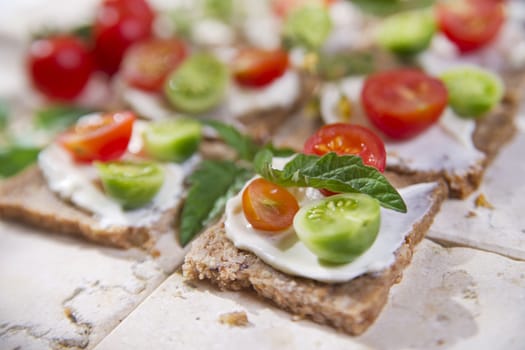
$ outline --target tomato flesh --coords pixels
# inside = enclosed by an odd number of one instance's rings
[[[275,50],[271,51],[252,48],[242,50],[235,58],[233,62],[233,74],[237,83],[243,86],[256,88],[266,86],[284,74],[289,64],[288,54],[282,50]]]
[[[383,141],[374,133],[370,130],[362,126],[343,123],[335,123],[323,126],[306,141],[303,150],[304,154],[310,154],[322,156],[327,153],[334,152],[338,155],[357,155],[361,157],[364,164],[374,167],[383,173],[386,162],[386,153]]]
[[[337,155],[356,155],[360,157],[365,165],[372,166],[382,172],[384,171],[386,164],[386,153],[383,141],[372,131],[362,126],[344,123],[335,123],[322,126],[318,131],[308,138],[303,147],[303,153],[321,156],[334,151]],[[319,190],[323,195],[328,196],[334,195],[337,193],[324,189]]]
[[[80,39],[70,36],[59,36],[38,40],[31,44],[28,55],[28,68],[33,85],[41,92],[49,98],[57,100],[71,100],[77,97],[83,90],[87,84],[94,69],[92,57],[87,46]]]
[[[116,113],[94,114],[81,118],[74,128],[59,136],[58,141],[73,157],[77,162],[108,161],[118,159],[124,154],[126,150],[131,137],[133,126],[136,116],[130,112],[118,112]]]
[[[122,60],[126,51],[132,44],[150,37],[152,32],[152,25],[154,18],[154,13],[147,3],[143,0],[104,0],[97,10],[94,28],[94,39],[95,43],[94,52],[98,67],[109,75],[113,75],[119,68]]]
[[[505,18],[504,3],[492,0],[457,0],[455,1],[442,2],[436,5],[436,14],[440,29],[458,48],[460,51],[465,53],[477,50],[489,44],[500,32]]]
[[[243,192],[242,197],[242,205],[245,216],[248,221],[255,229],[267,231],[270,234],[274,234],[291,226],[295,215],[300,208],[295,197],[287,190],[283,187],[272,183],[262,178],[258,178],[250,183]]]
[[[418,135],[437,121],[447,105],[448,95],[446,88],[441,81],[416,70],[401,69],[377,73],[368,77],[364,85],[361,96],[361,101],[367,115],[373,124],[389,137],[396,139],[406,139]]]
[[[126,82],[132,86],[144,90],[154,92],[158,92],[162,91],[167,76],[180,65],[187,55],[187,49],[184,42],[175,38],[169,39],[152,39],[133,45],[126,54],[122,66],[122,73]]]

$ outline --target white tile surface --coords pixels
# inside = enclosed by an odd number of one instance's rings
[[[525,326],[525,262],[517,262],[497,255],[465,248],[445,249],[426,239],[419,247],[413,263],[408,269],[401,284],[393,288],[389,302],[377,322],[363,336],[355,338],[335,332],[328,327],[316,325],[308,321],[292,321],[291,315],[280,311],[271,305],[246,293],[222,292],[207,284],[200,283],[193,287],[183,283],[180,274],[174,274],[137,308],[128,318],[97,346],[95,350],[124,349],[251,349],[426,349],[448,348],[459,349],[522,349],[525,344],[525,335],[522,331]],[[249,327],[230,327],[218,322],[219,315],[234,311],[246,311],[250,323]]]
[[[450,200],[444,203],[428,235],[429,237],[444,241],[468,246],[499,253],[517,259],[525,260],[525,163],[523,153],[525,149],[525,132],[519,132],[512,143],[504,148],[486,173],[481,188],[465,200]],[[483,194],[494,208],[476,207],[475,199],[479,194]]]
[[[161,258],[154,259],[137,251],[124,251],[96,246],[72,238],[55,235],[16,225],[0,222],[0,349],[31,348],[37,349],[63,347],[68,348],[91,348],[123,319],[149,294],[166,278],[166,274],[179,264],[183,255],[180,249],[170,249],[170,252],[163,252]]]

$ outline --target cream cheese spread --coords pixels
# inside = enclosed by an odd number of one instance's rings
[[[376,240],[370,249],[350,263],[341,265],[328,266],[320,262],[317,257],[300,241],[292,228],[282,232],[276,236],[269,236],[260,231],[253,229],[246,219],[242,209],[242,192],[228,201],[226,207],[225,231],[227,236],[237,248],[247,250],[255,254],[268,264],[285,273],[330,283],[345,282],[366,273],[378,272],[392,265],[395,260],[395,253],[412,229],[414,223],[422,219],[430,210],[432,203],[432,195],[437,183],[424,183],[405,188],[399,191],[408,206],[408,213],[404,214],[381,208],[381,227]],[[319,191],[311,188],[294,188],[289,189],[296,197],[301,206],[321,198]]]
[[[432,126],[421,134],[408,140],[399,141],[385,140],[385,147],[388,155],[387,166],[402,166],[415,171],[438,171],[445,170],[460,175],[480,167],[485,158],[484,154],[475,148],[472,139],[472,133],[475,128],[475,121],[471,119],[460,118],[448,107],[441,117],[438,123]],[[330,83],[324,85],[321,94],[321,112],[323,119],[326,123],[343,122],[351,122],[366,126],[376,131],[366,117],[360,103],[361,92],[364,81],[364,77],[354,77],[341,80],[338,84]],[[338,101],[342,98],[348,98],[352,109],[350,120],[342,120],[337,111]]]

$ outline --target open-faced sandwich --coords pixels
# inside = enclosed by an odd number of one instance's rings
[[[184,179],[192,170],[198,160],[196,153],[201,137],[201,126],[197,122],[183,119],[154,122],[140,122],[132,112],[116,112],[112,113],[95,113],[82,117],[71,130],[66,131],[40,152],[37,165],[6,181],[0,186],[0,216],[23,221],[57,232],[81,235],[92,241],[123,248],[137,247],[150,249],[161,234],[171,232],[184,194]]]
[[[386,153],[382,141],[368,129],[353,125],[340,125],[338,129],[333,129],[330,138],[310,140],[305,148],[312,147],[329,151],[323,156],[300,154],[287,158],[272,158],[272,153],[267,150],[257,153],[254,163],[259,175],[249,180],[237,195],[227,201],[224,218],[195,239],[183,265],[184,276],[189,280],[208,279],[222,288],[235,290],[252,289],[258,294],[292,313],[331,325],[351,334],[361,334],[372,324],[385,304],[391,286],[401,279],[403,269],[409,264],[416,244],[423,238],[447,193],[447,189],[443,182],[422,183],[401,188],[399,194],[380,172],[384,170]],[[327,146],[342,139],[347,148],[346,155],[337,156]]]

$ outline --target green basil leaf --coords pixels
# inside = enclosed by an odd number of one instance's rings
[[[240,133],[235,127],[216,120],[206,120],[202,122],[208,126],[212,127],[219,135],[224,142],[237,151],[241,159],[246,160],[251,162],[259,151],[263,149],[270,150],[274,156],[283,157],[287,157],[296,153],[296,151],[290,148],[283,148],[277,147],[270,143],[260,147],[254,140],[247,135]]]
[[[36,113],[34,122],[36,127],[39,128],[55,131],[60,131],[72,125],[81,117],[94,111],[86,108],[69,105],[50,105],[38,110]]]
[[[91,42],[93,35],[93,25],[89,24],[85,24],[77,27],[72,30],[71,33],[72,34],[77,37],[87,42]]]
[[[30,165],[35,162],[38,156],[40,149],[35,147],[27,146],[13,146],[5,148],[0,148],[0,177],[3,178],[9,177],[16,174]]]
[[[436,0],[348,0],[357,6],[362,10],[371,14],[379,16],[384,16],[392,14],[403,11],[420,8],[428,7],[432,5]]]
[[[251,161],[259,150],[259,146],[248,136],[241,133],[237,129],[230,125],[214,120],[205,120],[204,124],[209,126],[213,128],[217,132],[224,142],[237,151],[241,159]]]
[[[8,123],[9,109],[9,108],[6,101],[0,100],[0,131],[2,131],[6,129]]]
[[[360,157],[351,155],[345,156],[338,156],[334,153],[329,153],[321,157],[310,155],[299,154],[286,164],[283,170],[274,169],[271,165],[271,152],[266,150],[257,155],[255,161],[255,167],[258,173],[271,182],[287,187],[295,186],[300,187],[312,187],[320,189],[325,189],[335,192],[358,192],[367,194],[378,200],[381,206],[400,212],[407,212],[406,205],[398,192],[378,170],[372,167],[364,165]]]
[[[206,160],[200,166],[189,178],[190,188],[181,215],[179,239],[183,246],[190,242],[193,237],[204,228],[205,225],[221,211],[228,197],[232,195],[235,189],[240,187],[249,177],[248,172],[234,163],[227,161],[214,161]]]

